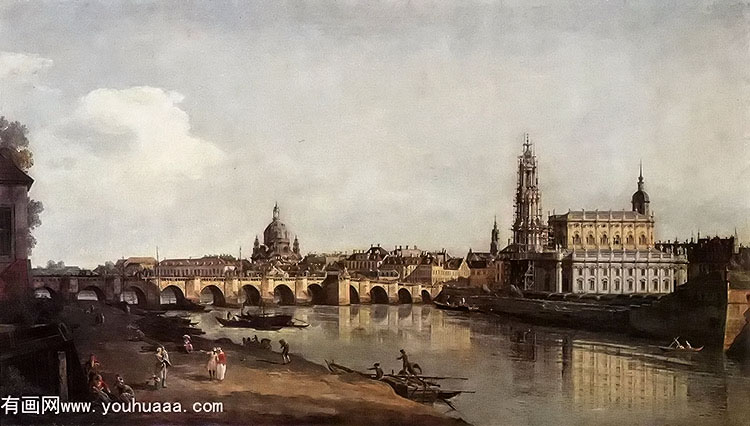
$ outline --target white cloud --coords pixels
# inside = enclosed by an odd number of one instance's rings
[[[9,52],[0,52],[0,79],[16,79],[24,81],[30,80],[41,71],[45,70],[53,65],[53,60],[42,57],[36,54]]]

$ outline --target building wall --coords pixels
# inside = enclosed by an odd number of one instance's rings
[[[28,257],[28,242],[26,237],[28,234],[28,206],[29,200],[27,188],[22,185],[0,185],[0,207],[10,209],[11,215],[11,251],[6,255],[0,257],[0,270],[17,260],[26,260]]]
[[[611,249],[644,250],[654,247],[654,221],[649,217],[631,212],[613,212],[618,215],[623,215],[621,219],[607,217],[610,212],[592,212],[598,219],[574,219],[561,216],[550,218],[550,226],[555,237],[555,244],[564,248],[584,250]]]

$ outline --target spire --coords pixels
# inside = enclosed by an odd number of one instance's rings
[[[273,211],[273,220],[278,220],[279,218],[279,209],[278,204],[276,201]]]
[[[639,170],[638,187],[638,191],[643,191],[644,189],[644,182],[642,170],[642,159],[639,163]]]

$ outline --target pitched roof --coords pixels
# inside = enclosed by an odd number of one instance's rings
[[[30,188],[34,181],[30,176],[20,169],[10,157],[9,153],[5,150],[0,150],[0,184],[17,184],[24,185],[28,188]]]

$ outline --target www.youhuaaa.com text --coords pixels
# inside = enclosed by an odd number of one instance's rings
[[[187,412],[198,413],[223,413],[223,402],[196,402],[186,408],[179,402],[160,402],[156,401],[150,402],[135,401],[125,402],[101,402],[103,403],[61,401],[59,396],[24,396],[18,397],[6,396],[1,398],[2,404],[0,408],[4,415],[17,415],[32,414],[36,415],[70,413],[99,413],[103,415],[125,413],[183,413]]]

